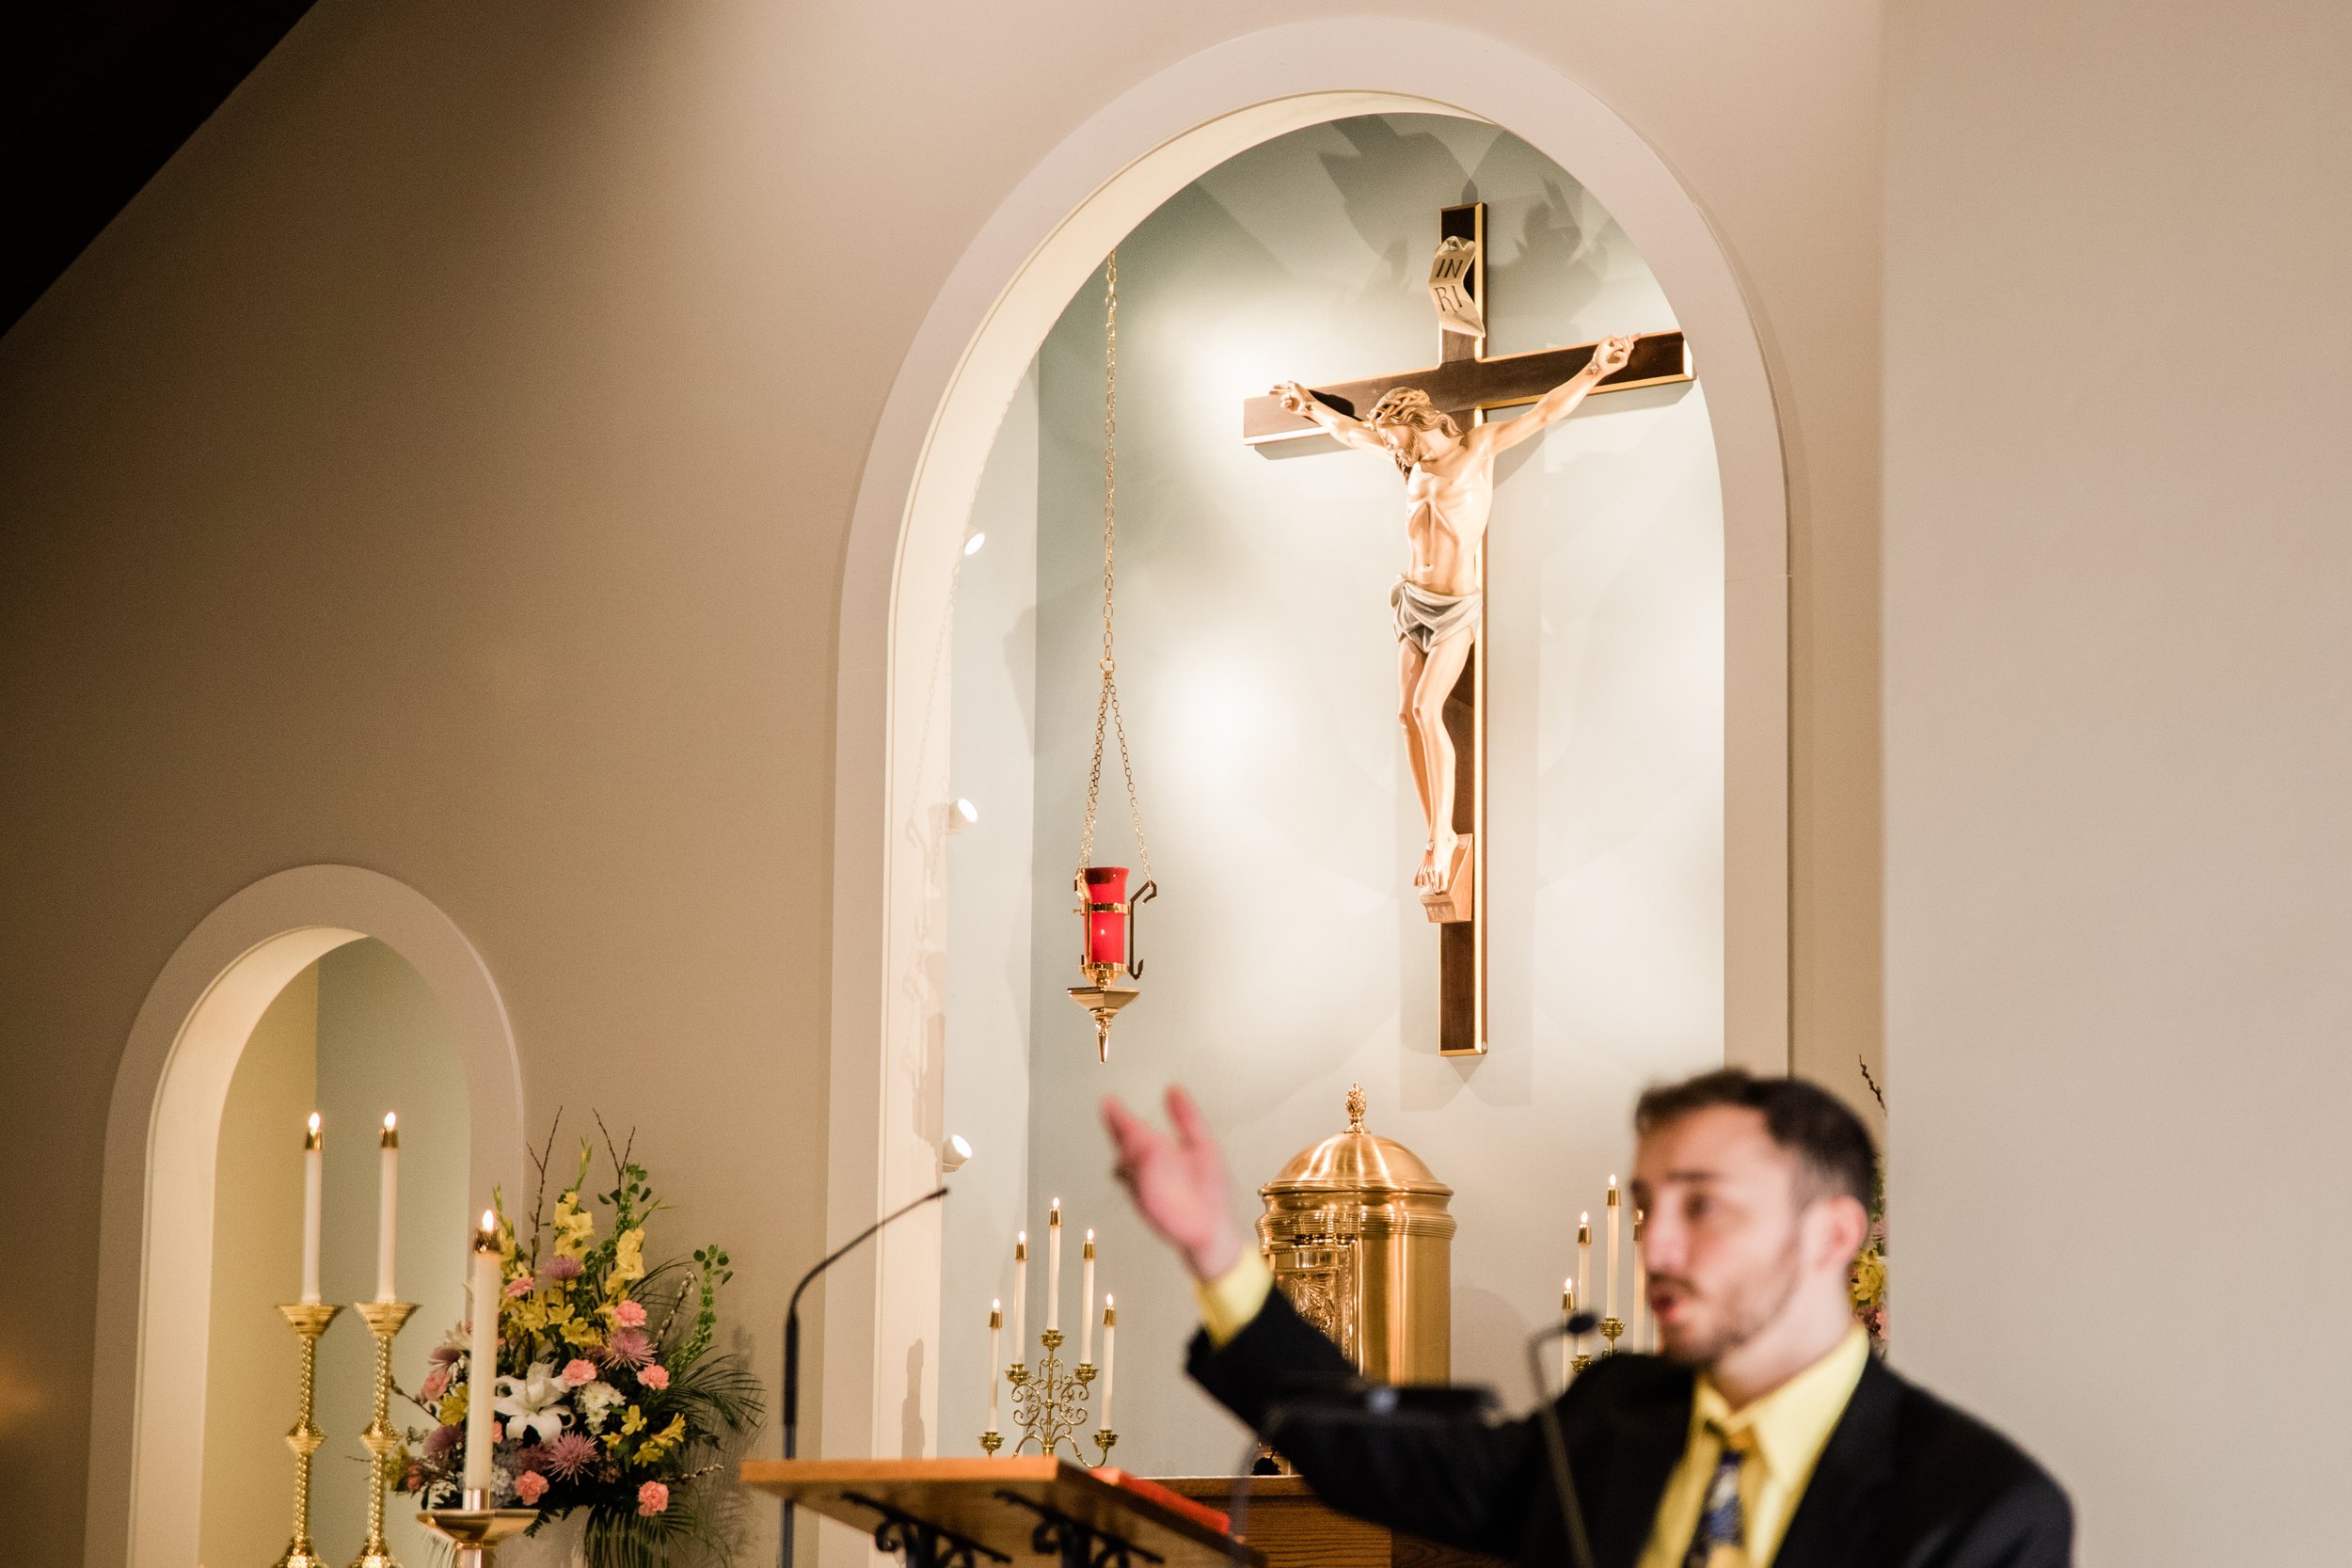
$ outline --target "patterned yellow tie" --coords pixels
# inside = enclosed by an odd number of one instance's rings
[[[1707,1430],[1722,1444],[1722,1450],[1705,1494],[1700,1516],[1681,1568],[1746,1568],[1744,1517],[1740,1487],[1741,1470],[1752,1445],[1752,1435],[1743,1429],[1734,1433],[1711,1422]]]

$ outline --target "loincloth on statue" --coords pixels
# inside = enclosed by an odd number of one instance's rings
[[[1392,589],[1391,598],[1395,634],[1399,641],[1410,641],[1424,655],[1439,642],[1466,632],[1477,630],[1483,607],[1483,593],[1455,595],[1437,594],[1400,577]]]

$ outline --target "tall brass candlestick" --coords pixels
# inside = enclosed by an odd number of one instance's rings
[[[402,1568],[383,1536],[388,1463],[400,1447],[400,1436],[389,1421],[392,1340],[418,1307],[412,1303],[373,1301],[355,1304],[355,1308],[367,1323],[375,1344],[375,1364],[373,1419],[360,1435],[371,1455],[368,1528],[365,1542],[351,1568]]]
[[[318,1341],[342,1308],[337,1304],[312,1303],[279,1305],[278,1309],[300,1338],[299,1413],[296,1424],[285,1436],[296,1458],[292,1535],[288,1548],[277,1562],[277,1568],[328,1568],[315,1551],[309,1529],[312,1457],[326,1436],[313,1421],[316,1349]]]

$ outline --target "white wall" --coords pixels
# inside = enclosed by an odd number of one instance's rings
[[[1103,299],[1099,278],[1075,298],[1040,354],[1034,985],[1029,1228],[1058,1192],[1073,1222],[1064,1329],[1074,1335],[1077,1233],[1103,1231],[1104,1285],[1121,1298],[1120,1462],[1155,1473],[1216,1471],[1233,1462],[1235,1433],[1180,1375],[1178,1353],[1194,1319],[1181,1273],[1131,1220],[1109,1180],[1093,1106],[1105,1091],[1152,1101],[1170,1080],[1195,1087],[1228,1139],[1244,1196],[1297,1148],[1342,1127],[1347,1084],[1366,1084],[1377,1129],[1409,1143],[1456,1186],[1456,1368],[1518,1390],[1524,1375],[1511,1344],[1556,1306],[1576,1217],[1622,1161],[1630,1099],[1645,1082],[1723,1060],[1723,516],[1703,397],[1696,387],[1608,396],[1503,465],[1490,542],[1489,708],[1493,1054],[1476,1063],[1436,1056],[1436,938],[1408,886],[1422,833],[1399,728],[1389,588],[1404,563],[1401,483],[1388,461],[1329,448],[1244,449],[1237,404],[1281,376],[1332,380],[1434,360],[1435,331],[1423,282],[1438,207],[1471,196],[1488,201],[1494,353],[1674,325],[1674,312],[1624,235],[1565,173],[1492,125],[1412,115],[1358,119],[1281,137],[1232,160],[1172,199],[1120,244],[1120,674],[1161,898],[1145,911],[1146,995],[1115,1026],[1109,1069],[1096,1065],[1090,1023],[1061,991],[1075,980],[1068,890],[1087,778],[1100,640]],[[1096,863],[1136,863],[1116,756],[1106,761]],[[1003,1270],[960,1278],[949,1261],[948,1323],[982,1313]],[[977,1339],[951,1334],[941,1363],[948,1390],[981,1376]],[[947,945],[994,940],[987,922],[952,928]],[[950,1007],[949,1083],[961,1074]]]
[[[1274,20],[1247,0],[1150,9],[1038,0],[982,7],[793,7],[720,0],[660,7],[324,0],[0,344],[0,721],[13,743],[0,748],[0,1055],[12,1078],[0,1134],[34,1176],[19,1244],[49,1261],[44,1291],[0,1299],[0,1528],[27,1560],[72,1562],[82,1551],[104,1114],[138,1002],[187,931],[233,892],[281,867],[330,862],[381,869],[445,910],[483,955],[512,1019],[532,1126],[590,1094],[631,1097],[644,1150],[691,1233],[727,1244],[739,1271],[724,1310],[772,1377],[784,1292],[822,1248],[837,601],[850,507],[877,417],[906,344],[977,228],[1036,163],[1114,96],[1177,60]],[[1870,0],[1495,1],[1466,21],[1589,85],[1678,171],[1750,287],[1785,414],[1791,477],[1798,1031],[1841,1059],[1876,1035],[1875,502],[1877,6]],[[1360,0],[1299,0],[1283,17],[1359,14]]]
[[[1898,1363],[2016,1432],[2074,1492],[2087,1568],[2343,1560],[2339,1440],[2352,1361],[2339,1320],[2352,1283],[2352,321],[2342,260],[2352,247],[2352,12],[2334,3],[2083,0],[2062,8],[2001,1],[1889,8],[1887,202],[1887,941]]]

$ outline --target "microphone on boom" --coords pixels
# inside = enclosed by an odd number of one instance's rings
[[[1556,1400],[1541,1398],[1546,1385],[1542,1352],[1560,1338],[1580,1338],[1596,1330],[1601,1322],[1597,1314],[1581,1310],[1557,1325],[1549,1325],[1529,1338],[1526,1353],[1531,1378],[1540,1399],[1535,1416],[1544,1433],[1552,1481],[1573,1568],[1594,1568],[1590,1544],[1573,1480]]]
[[[945,1184],[882,1217],[820,1260],[802,1277],[789,1297],[784,1326],[783,1424],[783,1458],[796,1458],[800,1387],[800,1328],[799,1305],[803,1294],[827,1269],[886,1227],[916,1210],[946,1196],[949,1189]],[[787,1498],[782,1505],[782,1528],[777,1560],[779,1568],[792,1568],[794,1555],[793,1503]]]

